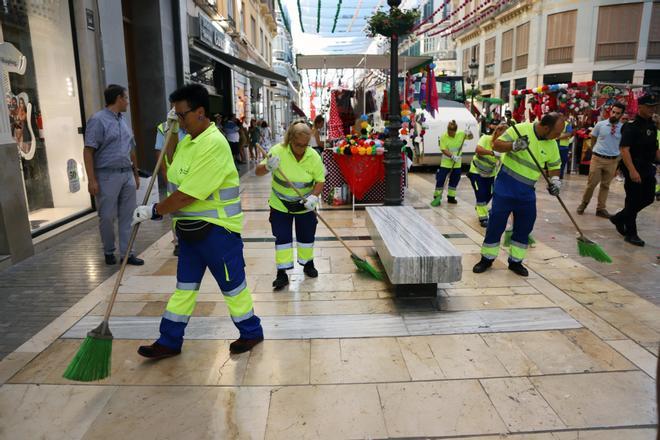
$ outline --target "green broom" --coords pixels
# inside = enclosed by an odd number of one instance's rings
[[[341,243],[351,255],[352,261],[359,270],[367,273],[375,279],[380,280],[384,279],[382,273],[375,268],[366,260],[358,256],[334,230],[317,210],[316,214],[317,217]],[[305,200],[305,196],[301,192],[301,191],[292,184],[290,179],[284,174],[282,170],[278,168],[277,172],[278,172],[301,199]],[[268,157],[268,153],[260,146],[259,147],[264,155],[264,156]]]
[[[555,196],[568,216],[579,234],[577,240],[578,252],[580,256],[593,258],[597,261],[605,263],[612,263],[611,257],[596,243],[586,237],[578,225],[570,212],[559,195]],[[531,150],[528,147],[527,151],[549,186],[551,185],[550,179],[548,177],[544,172]],[[511,126],[519,137],[523,137],[518,130],[515,123],[510,123]]]
[[[100,380],[109,377],[111,368],[111,357],[113,336],[109,328],[109,319],[125,270],[130,253],[127,251],[124,257],[112,291],[111,297],[100,325],[88,333],[73,359],[64,372],[63,377],[70,380],[87,382]],[[166,149],[171,137],[172,133],[178,133],[178,128],[175,123],[168,131],[167,135],[148,185],[142,204],[147,205],[158,172],[161,166]],[[132,249],[139,229],[140,223],[133,226],[127,249]]]

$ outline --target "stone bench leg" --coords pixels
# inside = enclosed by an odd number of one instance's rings
[[[395,284],[393,285],[396,297],[401,298],[434,298],[438,296],[438,285],[435,283],[431,283],[429,284]]]

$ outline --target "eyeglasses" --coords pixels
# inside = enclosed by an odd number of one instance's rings
[[[175,112],[175,113],[179,119],[183,120],[187,114],[193,111],[194,110],[190,109],[183,112]]]

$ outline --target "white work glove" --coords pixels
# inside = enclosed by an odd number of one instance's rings
[[[512,151],[516,152],[525,150],[529,147],[529,143],[527,138],[528,137],[524,136],[517,139],[513,142]]]
[[[156,208],[156,204],[151,205],[141,205],[135,208],[133,216],[132,226],[145,221],[150,220],[157,220],[162,219],[162,216],[157,213]]]
[[[551,184],[548,187],[548,192],[552,195],[557,197],[560,193],[562,183],[559,177],[557,176],[552,176],[550,180]]]
[[[315,210],[317,206],[319,201],[319,197],[315,195],[311,195],[306,198],[306,199],[304,203],[304,206],[307,210],[311,211]]]
[[[164,128],[166,132],[170,130],[171,128],[175,128],[177,132],[178,130],[178,116],[177,116],[174,108],[171,108],[168,113]]]
[[[267,158],[266,168],[269,172],[273,172],[278,169],[280,164],[280,160],[279,156],[271,156]]]
[[[494,157],[499,158],[502,156],[502,153],[497,151],[494,151],[493,149],[493,153]]]
[[[452,155],[452,158],[451,156],[452,161],[457,162],[455,163],[461,162],[461,157],[457,155]]]

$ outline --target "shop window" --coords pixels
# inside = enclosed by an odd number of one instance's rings
[[[6,103],[8,107],[12,136],[21,159],[25,187],[15,188],[3,188],[2,191],[19,191],[25,193],[33,233],[86,211],[92,206],[88,192],[83,160],[83,136],[77,131],[82,125],[68,0],[53,0],[48,2],[25,2],[21,1],[5,2],[0,10],[0,46],[5,46],[3,53],[10,53],[24,63],[25,69],[21,71],[6,70],[5,56],[0,67],[0,74],[3,78]],[[17,51],[4,51],[13,44]]]

